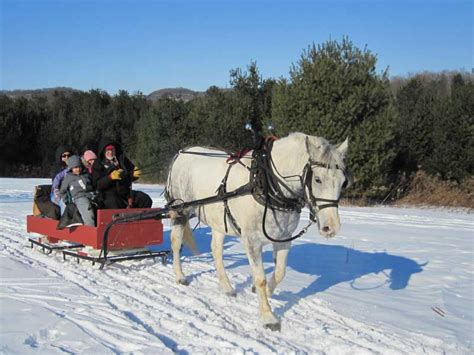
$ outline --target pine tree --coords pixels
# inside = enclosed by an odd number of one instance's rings
[[[366,49],[360,51],[349,39],[345,37],[341,42],[330,40],[320,46],[313,45],[303,52],[298,63],[292,66],[289,80],[281,79],[276,85],[274,93],[272,114],[277,131],[282,136],[291,131],[299,131],[312,135],[321,136],[335,143],[349,137],[349,150],[348,165],[356,179],[351,193],[360,193],[370,190],[370,196],[383,196],[389,187],[391,162],[394,156],[393,120],[395,113],[393,108],[387,72],[377,75],[376,70],[376,56]]]

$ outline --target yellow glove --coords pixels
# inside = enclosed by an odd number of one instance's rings
[[[141,170],[137,167],[135,167],[133,173],[133,178],[138,179],[141,175]]]
[[[122,179],[122,175],[123,171],[122,169],[118,169],[109,174],[109,178],[112,180],[120,180]]]

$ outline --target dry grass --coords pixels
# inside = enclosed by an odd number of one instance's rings
[[[467,178],[462,184],[449,181],[443,181],[435,177],[429,175],[422,171],[419,171],[408,186],[403,189],[404,192],[400,191],[403,196],[398,199],[383,200],[385,201],[368,199],[364,197],[354,198],[345,198],[341,199],[340,204],[344,206],[370,206],[377,205],[381,203],[401,207],[413,206],[420,207],[438,207],[459,208],[466,209],[470,212],[474,212],[474,177]]]
[[[404,197],[396,201],[396,205],[432,206],[447,207],[459,207],[463,208],[474,209],[474,177],[467,178],[461,185],[454,182],[438,180],[438,178],[430,176],[420,170],[415,176],[409,187],[408,192]]]

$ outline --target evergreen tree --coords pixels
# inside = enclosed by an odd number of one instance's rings
[[[173,156],[186,144],[187,138],[187,133],[184,124],[186,120],[188,109],[186,104],[181,101],[165,98],[157,101],[150,110],[146,111],[138,123],[137,128],[137,147],[136,152],[137,164],[143,171],[145,179],[164,182],[166,178],[168,169]]]
[[[398,146],[398,155],[394,163],[396,171],[410,173],[415,171],[422,167],[427,157],[433,149],[433,139],[432,135],[433,127],[434,106],[437,101],[436,83],[430,82],[426,86],[421,78],[415,77],[410,80],[399,92],[397,96],[397,104],[398,116],[395,127],[397,136]]]
[[[40,98],[35,97],[29,100],[25,98],[21,98],[13,100],[4,95],[0,95],[0,172],[6,175],[15,176],[29,172],[28,166],[34,165],[40,158],[40,153],[38,149],[38,141],[36,138],[38,132],[45,119],[45,106],[44,101]]]
[[[234,120],[234,110],[236,106],[233,101],[235,94],[228,90],[223,90],[216,87],[210,87],[206,92],[204,96],[197,98],[191,102],[188,119],[189,131],[193,132],[192,140],[187,143],[208,146],[228,148],[233,146],[235,141],[232,133],[240,123],[240,120]]]
[[[199,144],[219,147],[229,150],[237,150],[252,146],[252,136],[244,128],[249,121],[256,130],[261,130],[264,121],[270,121],[272,87],[275,81],[269,80],[263,80],[258,70],[257,65],[253,62],[248,66],[246,71],[235,69],[230,71],[230,82],[233,89],[227,90],[211,87],[207,90],[205,95],[192,101],[189,116],[189,123],[196,132],[196,137],[194,142]]]
[[[376,56],[366,49],[361,50],[354,46],[348,38],[343,38],[342,42],[330,40],[322,45],[312,46],[303,52],[298,63],[291,68],[289,80],[282,79],[277,83],[274,91],[272,113],[277,131],[281,136],[293,131],[299,131],[312,135],[321,136],[333,142],[337,142],[349,137],[349,150],[348,165],[353,171],[356,181],[352,190],[354,194],[370,190],[370,196],[383,196],[388,188],[390,181],[390,166],[394,155],[393,140],[393,121],[395,113],[392,102],[387,72],[377,75],[376,70]]]
[[[474,83],[470,83],[466,84],[461,75],[457,75],[453,78],[452,93],[450,97],[443,98],[434,105],[433,113],[431,143],[432,148],[427,154],[424,164],[427,172],[433,175],[438,175],[443,179],[456,180],[460,182],[467,176],[472,176],[474,169]]]

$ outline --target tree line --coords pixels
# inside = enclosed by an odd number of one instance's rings
[[[49,176],[57,166],[56,147],[69,144],[80,153],[87,149],[95,149],[102,135],[121,141],[130,159],[143,168],[143,177],[150,182],[163,182],[173,156],[182,148],[192,145],[216,146],[233,152],[251,145],[251,136],[242,128],[248,122],[268,135],[267,124],[272,123],[279,137],[295,131],[324,137],[333,143],[342,142],[347,136],[350,142],[348,164],[355,181],[345,196],[383,199],[399,186],[408,183],[419,169],[442,179],[460,182],[472,177],[474,161],[474,76],[467,73],[420,73],[409,77],[389,79],[387,70],[379,74],[376,69],[377,58],[370,50],[357,48],[347,37],[308,47],[292,67],[288,78],[263,79],[255,62],[250,63],[246,69],[230,70],[230,89],[223,89],[212,86],[204,94],[187,101],[164,97],[152,103],[142,93],[131,94],[123,90],[112,96],[102,90],[59,92],[49,97],[13,98],[0,94],[0,176]]]

